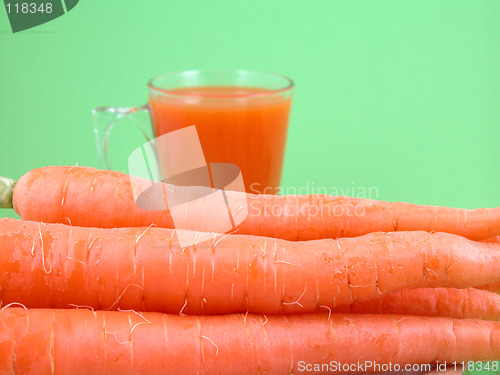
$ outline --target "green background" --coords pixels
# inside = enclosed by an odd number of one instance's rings
[[[78,165],[99,166],[94,139],[91,108],[102,105],[141,105],[147,98],[146,81],[163,72],[200,68],[242,68],[282,73],[294,79],[296,84],[283,177],[283,187],[300,187],[309,184],[340,189],[355,187],[377,188],[377,199],[470,208],[500,206],[500,66],[500,1],[355,0],[351,1],[181,1],[86,1],[81,2],[70,12],[48,23],[29,30],[12,34],[5,10],[0,10],[0,175],[17,178],[32,168],[48,165]],[[127,148],[140,143],[140,138],[131,138],[118,151],[126,155]],[[12,211],[4,210],[1,215],[14,216]]]

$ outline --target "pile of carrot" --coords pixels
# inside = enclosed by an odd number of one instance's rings
[[[46,167],[29,172],[17,182],[0,177],[0,206],[15,208],[22,220],[0,218],[0,374],[281,374],[358,372],[351,367],[368,362],[382,367],[365,368],[366,372],[382,372],[389,367],[404,371],[406,365],[500,360],[500,262],[500,208],[467,210],[328,196],[244,196],[248,203],[248,217],[232,232],[211,235],[190,230],[182,234],[191,238],[190,246],[181,246],[169,209],[149,210],[136,206],[129,178],[125,174],[82,167]],[[268,207],[292,207],[276,213]]]

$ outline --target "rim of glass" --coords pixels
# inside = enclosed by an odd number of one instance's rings
[[[285,92],[291,90],[294,86],[293,80],[283,75],[275,73],[256,71],[241,69],[228,70],[222,69],[197,69],[193,70],[178,71],[161,74],[150,79],[147,85],[150,90],[163,94],[180,97],[217,98],[244,98],[270,96]],[[232,74],[246,73],[271,76],[271,77],[283,79],[285,83],[282,87],[275,89],[265,89],[254,93],[232,94],[215,94],[197,93],[178,91],[178,87],[169,89],[160,87],[155,84],[156,81],[163,78],[171,76],[187,74],[198,74],[201,73],[234,73]]]

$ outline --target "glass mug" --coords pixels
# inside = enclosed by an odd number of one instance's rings
[[[277,74],[256,72],[241,70],[194,70],[162,74],[150,80],[148,84],[149,100],[146,106],[131,108],[122,108],[101,107],[93,110],[97,143],[100,158],[105,167],[111,169],[108,154],[108,140],[114,126],[124,118],[132,119],[147,140],[194,125],[201,144],[206,163],[232,163],[240,168],[246,191],[255,194],[261,193],[274,194],[279,190],[294,83],[288,78]],[[149,111],[152,125],[146,124],[135,115],[143,111]],[[158,158],[161,159],[162,152],[158,149]]]

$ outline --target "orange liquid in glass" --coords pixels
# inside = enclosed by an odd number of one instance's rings
[[[156,137],[185,127],[195,125],[207,163],[231,163],[240,167],[247,193],[276,193],[280,183],[291,101],[291,97],[281,94],[261,95],[267,91],[261,88],[208,86],[182,88],[168,91],[172,93],[149,99]]]

